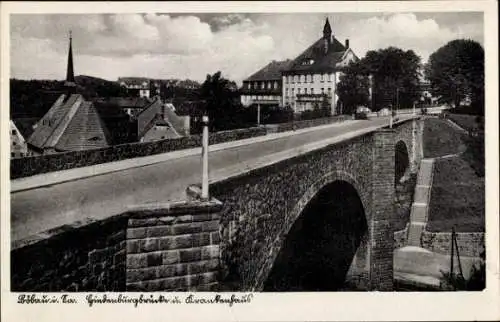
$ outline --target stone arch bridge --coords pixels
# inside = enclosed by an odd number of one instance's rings
[[[393,287],[393,224],[395,212],[395,181],[416,172],[422,156],[423,120],[411,116],[395,123],[392,129],[378,127],[353,136],[341,138],[333,142],[327,138],[292,154],[283,154],[244,171],[240,169],[212,180],[210,187],[211,200],[200,200],[196,186],[188,188],[189,201],[159,205],[145,205],[70,233],[60,233],[47,252],[36,244],[12,250],[12,290],[34,290],[26,280],[33,281],[35,267],[41,267],[38,279],[54,280],[57,269],[48,274],[44,258],[57,257],[69,261],[65,267],[73,265],[72,256],[78,256],[76,266],[86,283],[72,270],[56,285],[46,283],[45,290],[91,290],[150,291],[187,290],[200,291],[215,290],[258,291],[331,291],[343,289],[347,281],[367,290],[390,291]],[[96,234],[97,230],[100,237],[83,246],[70,240],[81,238],[81,234]],[[78,252],[68,251],[69,244],[79,248]],[[24,268],[22,263],[31,262],[31,268]]]

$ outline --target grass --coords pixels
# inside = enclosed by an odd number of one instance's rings
[[[447,115],[446,113],[446,117],[454,122],[461,127],[468,131],[470,131],[476,128],[477,126],[476,120],[477,116],[471,115],[465,115],[448,113]]]
[[[465,150],[466,146],[461,138],[461,133],[454,128],[444,120],[433,118],[429,118],[425,120],[425,125],[423,134],[424,148],[424,158],[433,158],[451,154],[455,154]]]
[[[478,176],[466,161],[459,157],[445,159],[437,159],[435,162],[433,182],[430,204],[428,225],[426,230],[437,232],[449,232],[454,225],[457,232],[479,232],[484,231],[485,200],[484,179]]]
[[[449,125],[446,120],[436,119],[426,119],[424,133],[424,156],[433,158],[460,152],[465,152],[458,156],[435,160],[434,173],[427,230],[435,232],[450,232],[454,225],[457,232],[484,232],[485,223],[484,219],[485,213],[484,154],[481,153],[481,146],[484,152],[484,139],[480,137],[472,138]]]

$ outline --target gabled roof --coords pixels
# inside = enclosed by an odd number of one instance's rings
[[[324,72],[333,71],[336,69],[335,65],[341,61],[346,50],[346,48],[333,36],[326,55],[324,46],[325,48],[324,38],[319,39],[302,53],[294,59],[289,68],[285,72],[299,71],[308,72]]]
[[[287,60],[283,61],[273,61],[243,81],[261,81],[276,80],[280,80],[282,71],[290,67],[292,60]]]
[[[103,148],[108,146],[108,138],[109,136],[106,129],[95,108],[91,102],[85,101],[79,107],[75,115],[70,122],[66,130],[56,145],[56,150],[65,151],[74,151],[91,149],[96,148]]]
[[[46,114],[38,121],[34,130],[28,141],[29,144],[40,149],[55,149],[61,151],[69,151],[82,150],[97,147],[103,147],[108,146],[108,142],[106,131],[102,122],[98,115],[96,110],[92,103],[84,100],[82,96],[78,94],[74,94],[66,99],[66,95],[61,95]]]

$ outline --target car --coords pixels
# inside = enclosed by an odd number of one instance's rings
[[[368,114],[372,112],[371,111],[368,107],[362,106],[358,106],[356,110],[356,113],[364,113]]]
[[[387,108],[382,108],[379,112],[378,114],[381,116],[389,116],[391,113],[389,109]]]

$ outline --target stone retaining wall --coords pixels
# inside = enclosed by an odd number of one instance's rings
[[[485,246],[484,233],[480,232],[474,232],[460,233],[456,233],[458,247],[460,255],[463,256],[479,257]],[[440,233],[425,231],[423,231],[421,239],[422,247],[434,252],[444,254],[451,254],[451,233]]]
[[[400,248],[405,246],[407,245],[408,229],[408,225],[409,227],[408,223],[405,228],[403,230],[395,231],[394,234],[394,249]]]

